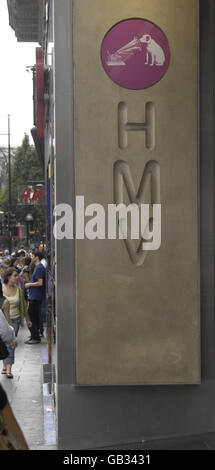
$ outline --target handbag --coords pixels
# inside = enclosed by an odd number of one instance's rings
[[[1,337],[0,335],[0,360],[2,360],[8,357],[9,353],[7,348],[4,342]]]

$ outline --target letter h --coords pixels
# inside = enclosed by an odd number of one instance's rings
[[[144,131],[146,134],[146,148],[152,150],[155,146],[155,105],[151,102],[147,102],[145,108],[145,113],[146,117],[144,123],[138,123],[128,122],[128,110],[126,102],[120,102],[118,106],[118,131],[119,147],[124,150],[128,145],[128,131]]]

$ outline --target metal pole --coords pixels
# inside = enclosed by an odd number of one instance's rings
[[[27,241],[26,239],[27,246],[27,250],[29,247],[29,222],[26,223],[27,227]]]
[[[30,70],[32,70],[33,78],[33,118],[34,126],[36,126],[36,102],[35,98],[36,92],[36,68],[35,66]]]
[[[10,254],[12,251],[12,243],[11,224],[11,216],[10,218],[11,210],[11,203],[12,205],[11,198],[11,157],[10,138],[10,116],[8,113],[8,246]]]

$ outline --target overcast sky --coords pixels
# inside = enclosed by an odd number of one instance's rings
[[[33,126],[33,106],[32,97],[33,93],[32,80],[32,73],[26,72],[26,66],[31,66],[35,64],[35,48],[39,45],[36,43],[18,43],[14,32],[9,25],[7,4],[7,0],[0,0],[0,56],[1,60],[0,73],[0,134],[7,133],[7,117],[10,113],[11,129],[11,146],[17,146],[21,144],[25,132],[30,135],[30,130]],[[7,136],[0,135],[0,146],[7,146]]]

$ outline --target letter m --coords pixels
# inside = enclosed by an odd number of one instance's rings
[[[27,190],[26,188],[20,196],[20,198],[22,201],[23,202],[25,201],[26,202],[30,201],[31,191],[30,187],[29,189],[28,187]]]
[[[40,202],[41,200],[42,193],[43,189],[43,187],[39,188],[39,189],[36,187],[35,187],[33,195],[31,199],[32,200],[34,200]]]
[[[143,204],[148,186],[150,185],[151,205],[160,208],[160,166],[158,162],[152,160],[147,163],[144,168],[138,191],[136,191],[129,165],[124,160],[117,160],[114,165],[114,200],[115,204],[123,204],[124,197],[123,194],[123,186],[126,188],[130,202],[139,205],[139,206]],[[145,247],[151,243],[146,244],[142,238],[137,249],[135,243],[131,238],[129,233],[128,238],[124,240],[130,258],[133,264],[139,266],[143,264],[148,250],[153,248],[148,247],[148,249]],[[150,228],[155,225],[154,212],[153,213],[153,218],[150,218]],[[153,233],[149,231],[149,226],[148,228],[146,238],[148,241],[150,233],[152,238]],[[119,221],[123,227],[124,220]]]

